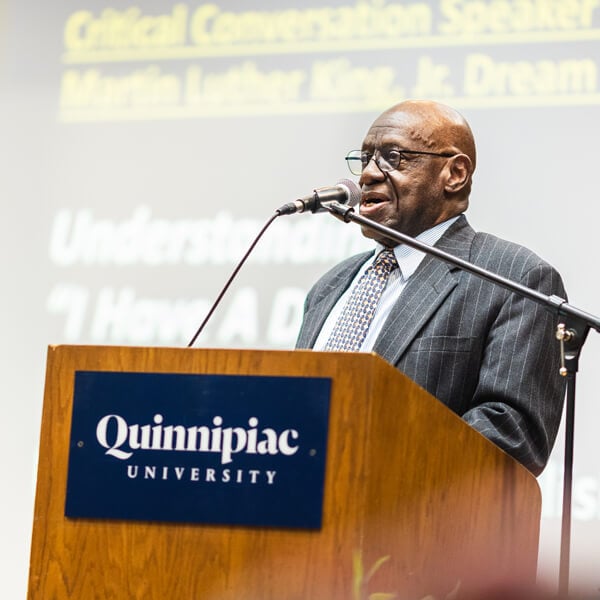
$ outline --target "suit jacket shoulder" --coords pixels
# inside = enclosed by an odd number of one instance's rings
[[[531,269],[539,267],[556,271],[553,267],[546,261],[529,249],[516,243],[505,240],[488,233],[478,232],[474,236],[470,254],[470,260],[477,265],[499,274],[511,273],[513,277],[520,278]]]

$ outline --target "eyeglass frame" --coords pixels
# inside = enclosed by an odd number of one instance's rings
[[[396,152],[400,155],[397,167],[392,167],[386,159],[384,159],[385,163],[391,168],[385,170],[380,164],[380,162],[383,158],[380,150],[375,151],[366,163],[363,163],[362,155],[364,151],[360,150],[353,150],[348,153],[345,158],[348,168],[352,174],[358,176],[362,175],[364,171],[367,167],[371,160],[375,160],[375,163],[381,172],[390,172],[398,169],[402,158],[401,154],[425,155],[448,158],[456,156],[460,153],[440,153],[399,149],[393,149]],[[361,169],[358,173],[353,170],[352,171],[351,162],[355,160],[360,160]],[[359,153],[359,156],[349,156],[353,153]],[[379,156],[375,157],[378,152]]]

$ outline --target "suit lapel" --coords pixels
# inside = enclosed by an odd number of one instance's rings
[[[343,268],[333,275],[326,288],[321,294],[320,299],[307,312],[305,316],[304,322],[310,325],[310,328],[303,332],[302,339],[298,342],[303,347],[313,347],[327,317],[335,305],[351,283],[365,261],[372,257],[373,252],[368,252],[356,256],[353,262],[345,268]]]
[[[435,314],[441,305],[458,283],[456,268],[432,256],[427,256],[410,279],[394,306],[373,349],[378,354],[392,364],[396,364],[408,347],[424,326]],[[435,246],[466,261],[469,257],[471,244],[475,234],[463,215],[448,229]]]

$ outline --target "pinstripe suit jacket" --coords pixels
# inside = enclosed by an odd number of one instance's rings
[[[374,351],[407,375],[458,414],[468,423],[538,475],[546,463],[559,426],[564,395],[564,384],[559,374],[559,347],[553,336],[557,318],[538,305],[427,255],[409,281],[393,308],[375,344]],[[462,215],[446,232],[436,245],[441,249],[543,293],[566,297],[560,276],[553,268],[528,249],[484,233],[476,233]],[[311,348],[330,310],[350,284],[361,266],[373,254],[368,252],[350,258],[333,268],[318,281],[307,296],[303,322],[297,342],[297,348]]]

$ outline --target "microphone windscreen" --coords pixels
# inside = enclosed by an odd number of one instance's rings
[[[345,204],[352,207],[359,203],[362,194],[361,189],[354,181],[347,179],[340,179],[336,185],[343,186],[348,190],[348,200]]]

